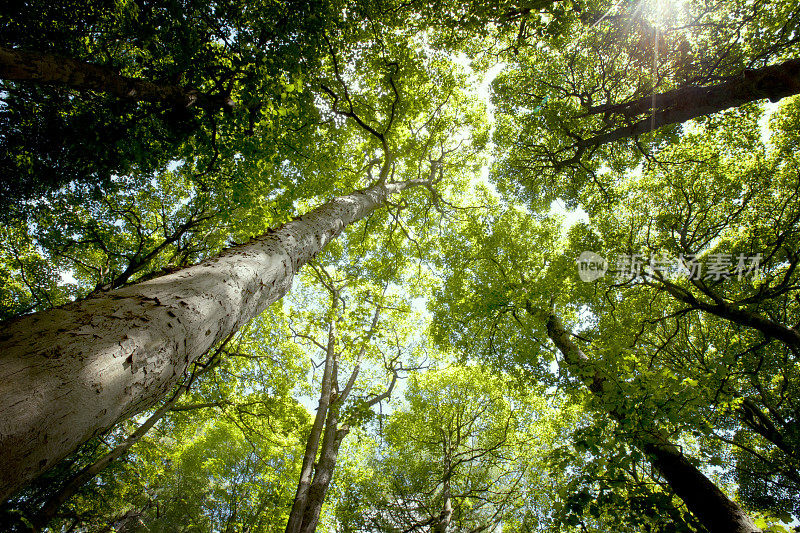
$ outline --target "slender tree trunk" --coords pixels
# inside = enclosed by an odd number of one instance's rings
[[[320,457],[308,495],[308,500],[304,512],[300,533],[315,533],[326,494],[332,480],[338,457],[339,449],[342,441],[349,431],[347,428],[339,428],[339,422],[340,404],[338,400],[330,407],[327,419]]]
[[[340,197],[253,240],[177,272],[57,308],[21,317],[0,325],[0,501],[7,497],[93,436],[102,433],[118,422],[152,406],[175,385],[190,364],[288,292],[295,274],[347,226],[381,207],[389,195],[427,182],[421,179],[398,183],[378,183],[365,190]]]
[[[638,431],[634,444],[646,454],[655,468],[667,482],[674,492],[682,499],[689,509],[711,533],[757,533],[761,531],[738,505],[727,497],[718,487],[693,465],[689,461],[676,446],[667,440],[657,429],[653,431]],[[569,369],[584,380],[591,392],[603,401],[608,389],[608,380],[601,371],[572,340],[558,318],[551,313],[547,322],[547,331],[550,338],[563,355]],[[608,405],[607,410],[619,422],[625,419],[625,414]]]
[[[0,79],[62,85],[79,90],[89,90],[108,93],[122,99],[165,103],[177,107],[186,108],[195,106],[211,110],[224,109],[232,109],[236,104],[226,95],[207,95],[197,90],[177,85],[162,85],[139,79],[122,76],[110,68],[55,55],[20,50],[0,46]]]
[[[314,467],[314,463],[325,426],[331,398],[335,353],[335,344],[336,334],[335,330],[336,318],[332,316],[329,327],[327,350],[318,407],[313,425],[307,441],[300,477],[294,501],[286,528],[286,533],[298,533],[301,529],[304,515],[308,501]],[[332,298],[332,315],[339,301],[335,294]]]
[[[332,301],[328,340],[326,348],[326,364],[320,399],[320,407],[317,412],[314,427],[307,443],[302,475],[285,533],[315,533],[326,494],[333,477],[341,443],[349,432],[348,426],[339,428],[341,408],[349,396],[360,372],[360,367],[367,345],[372,338],[377,326],[382,308],[377,306],[369,329],[355,358],[355,364],[344,388],[339,390],[338,362],[336,328],[336,309],[341,298],[339,291],[331,284],[325,287],[330,291]],[[396,382],[398,372],[394,372],[392,381],[385,392],[375,396],[366,402],[366,406],[370,407],[390,395]],[[314,466],[313,461],[319,448],[320,437],[322,437],[319,463]],[[313,480],[310,474],[313,466]]]

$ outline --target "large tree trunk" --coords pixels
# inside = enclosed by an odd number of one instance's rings
[[[693,465],[689,461],[676,446],[667,440],[658,430],[642,431],[637,433],[634,444],[646,454],[655,468],[667,482],[676,495],[682,499],[689,509],[711,533],[757,533],[761,531],[738,505],[727,497],[718,487]],[[603,401],[609,381],[602,372],[571,339],[569,334],[555,315],[551,314],[547,322],[547,331],[550,338],[562,354],[569,369],[584,380],[593,394]],[[609,405],[606,410],[618,421],[625,420],[625,414]]]
[[[110,68],[103,66],[49,54],[25,51],[0,46],[0,79],[62,85],[79,90],[89,90],[108,93],[122,99],[165,103],[179,108],[200,107],[211,110],[224,109],[231,109],[236,105],[227,95],[207,95],[197,90],[177,85],[161,85],[144,80],[122,76]]]
[[[0,336],[0,501],[7,497],[93,436],[102,433],[118,422],[151,406],[176,385],[188,365],[284,295],[290,289],[294,275],[348,225],[381,207],[388,196],[425,181],[415,180],[401,183],[377,184],[368,189],[340,197],[241,246],[226,250],[220,255],[174,273],[57,308],[21,317],[1,325]]]
[[[170,409],[177,401],[186,389],[182,387],[173,397],[163,405],[129,436],[125,440],[110,451],[69,479],[67,483],[48,499],[36,515],[31,518],[34,531],[40,531],[52,520],[61,506],[79,491],[81,487],[115,461],[121,457],[149,431]]]
[[[132,433],[122,442],[91,464],[87,466],[77,473],[52,495],[48,499],[36,514],[31,517],[30,521],[34,531],[39,531],[46,527],[56,514],[61,506],[79,491],[81,487],[126,453],[134,444],[138,443],[163,416],[172,409],[193,384],[194,380],[213,369],[218,361],[219,353],[226,343],[224,341],[217,350],[206,362],[205,366],[198,372],[194,373],[179,386],[178,390]]]

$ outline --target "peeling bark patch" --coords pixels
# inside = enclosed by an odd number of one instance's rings
[[[47,348],[41,352],[42,357],[49,359],[54,359],[60,357],[61,353],[58,346],[52,346]]]

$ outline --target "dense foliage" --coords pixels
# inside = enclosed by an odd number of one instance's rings
[[[91,439],[0,505],[0,528],[11,531],[278,531],[319,503],[316,516],[302,521],[319,531],[717,532],[668,476],[656,451],[670,449],[763,531],[800,531],[800,107],[800,15],[792,1],[492,1],[472,3],[372,2],[71,0],[18,2],[0,9],[0,332],[14,320],[175,272],[253,239],[337,197],[386,182],[415,184],[348,228],[302,269],[291,292],[188,367],[158,404]],[[11,74],[7,50],[24,51],[30,61],[60,58],[76,73],[60,83]],[[170,96],[144,98],[103,85],[81,85],[82,67],[133,82],[149,82]],[[586,281],[586,251],[601,271]]]

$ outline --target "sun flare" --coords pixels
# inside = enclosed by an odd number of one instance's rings
[[[688,0],[642,0],[639,5],[642,16],[648,20],[653,26],[662,29],[676,26],[681,23]]]

